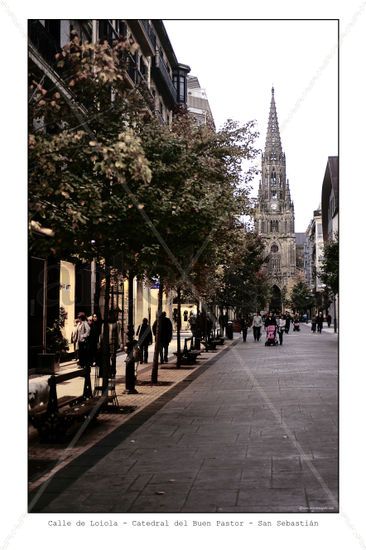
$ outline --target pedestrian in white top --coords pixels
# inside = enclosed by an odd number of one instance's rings
[[[82,368],[89,364],[89,358],[88,339],[90,332],[90,326],[83,311],[78,314],[78,324],[76,328],[75,341],[75,346],[78,351],[79,363],[79,367]]]
[[[285,315],[281,315],[277,320],[278,331],[280,344],[281,346],[283,343],[283,335],[285,331],[286,323],[286,317]]]
[[[254,315],[252,323],[254,339],[255,341],[259,341],[261,334],[261,328],[263,325],[263,321],[261,316],[259,312],[257,312],[255,316]]]

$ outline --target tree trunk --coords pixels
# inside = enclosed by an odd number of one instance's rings
[[[105,258],[105,281],[104,304],[103,333],[103,337],[102,340],[103,344],[102,351],[102,365],[103,381],[102,385],[103,393],[107,391],[110,374],[110,354],[109,331],[109,317],[110,285],[110,271],[109,258]]]
[[[177,320],[177,356],[176,367],[180,369],[181,363],[181,288],[182,287],[178,286],[177,291],[177,311],[178,315]]]
[[[160,280],[158,296],[158,307],[156,323],[155,345],[151,378],[152,385],[158,383],[158,363],[159,359],[160,339],[160,332],[162,313],[163,289],[163,282],[161,278]]]

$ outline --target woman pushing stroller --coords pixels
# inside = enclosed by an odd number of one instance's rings
[[[265,321],[265,328],[267,336],[267,338],[265,344],[267,346],[273,345],[277,345],[278,343],[276,336],[277,326],[276,319],[273,313],[269,313]]]

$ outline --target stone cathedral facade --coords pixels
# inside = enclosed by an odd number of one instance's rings
[[[266,139],[262,160],[261,180],[259,186],[257,205],[254,218],[255,228],[264,241],[266,248],[265,253],[268,260],[267,264],[272,286],[272,297],[269,307],[280,312],[284,301],[295,281],[296,269],[296,248],[294,224],[294,205],[291,199],[289,184],[286,174],[286,157],[282,148],[274,95],[274,91],[272,87],[272,93]]]

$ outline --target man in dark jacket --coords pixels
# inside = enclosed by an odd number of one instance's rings
[[[288,334],[290,329],[291,319],[291,317],[289,313],[286,314],[285,323],[285,333]]]
[[[162,312],[161,316],[160,333],[159,339],[160,341],[159,354],[160,352],[160,363],[168,362],[168,350],[169,344],[172,340],[173,328],[170,319],[166,317],[166,312]],[[157,321],[155,321],[152,328],[154,336],[156,336]]]
[[[148,323],[148,319],[144,318],[141,325],[139,326],[136,334],[139,338],[138,342],[141,352],[140,363],[148,363],[148,347],[152,342],[151,326]]]
[[[317,332],[321,333],[322,332],[323,324],[323,313],[320,311],[317,316]]]

